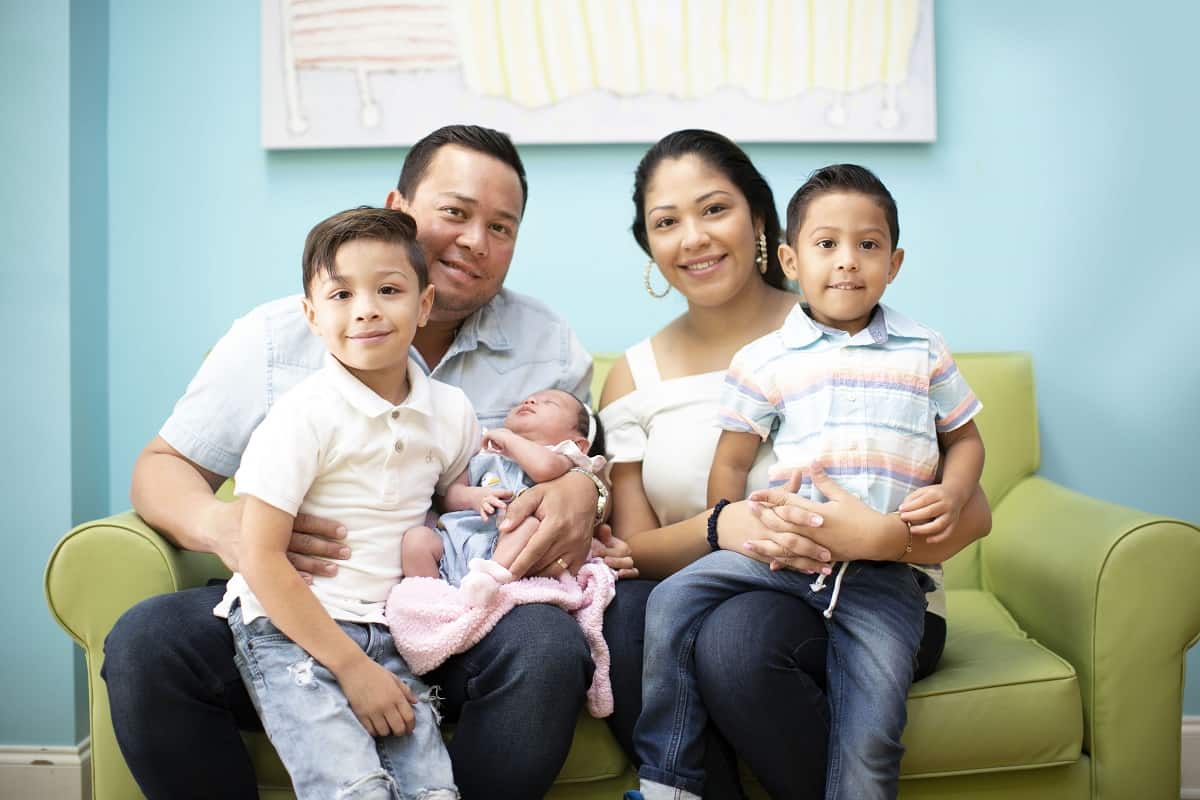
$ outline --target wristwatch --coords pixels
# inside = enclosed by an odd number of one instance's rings
[[[608,500],[608,489],[604,483],[600,478],[590,471],[581,467],[572,467],[568,472],[577,472],[587,477],[592,481],[596,488],[598,493],[594,524],[598,525],[604,520],[604,516]]]

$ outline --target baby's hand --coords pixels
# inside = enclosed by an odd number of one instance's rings
[[[483,446],[486,450],[503,454],[506,450],[506,444],[514,434],[509,430],[503,427],[486,430],[483,435]]]
[[[943,541],[949,537],[953,531],[966,500],[942,484],[933,484],[918,489],[908,495],[899,507],[900,518],[910,525],[910,529],[913,534],[925,536],[928,542],[935,543]]]
[[[336,676],[343,691],[353,711],[363,726],[372,736],[405,735],[412,732],[416,720],[412,707],[417,701],[411,689],[395,675],[380,665],[364,657]]]
[[[506,500],[511,499],[512,491],[502,489],[490,489],[485,491],[478,500],[477,508],[482,518],[486,521],[490,514],[498,512],[506,508]]]

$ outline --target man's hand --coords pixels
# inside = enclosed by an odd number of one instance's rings
[[[287,557],[306,582],[311,583],[313,574],[334,575],[338,566],[324,559],[348,559],[351,551],[340,541],[346,537],[346,529],[334,521],[300,513],[295,519]],[[230,571],[238,571],[242,516],[244,501],[239,498],[231,502],[217,502],[210,506],[211,512],[208,522],[214,544],[214,551]]]
[[[606,565],[617,572],[617,579],[632,579],[638,577],[639,571],[634,565],[631,549],[627,543],[613,535],[611,528],[606,522],[596,528],[591,547],[590,556],[603,558]]]
[[[355,660],[351,666],[335,675],[353,711],[363,726],[372,736],[405,735],[412,732],[415,724],[415,715],[411,706],[418,701],[411,689],[395,675],[380,665],[366,657]]]
[[[598,491],[589,478],[577,473],[569,472],[555,480],[533,486],[511,502],[499,529],[501,535],[513,530],[528,517],[533,516],[540,521],[538,529],[509,568],[515,578],[537,573],[560,560],[564,563],[557,565],[573,573],[587,560],[592,537]]]
[[[925,536],[930,543],[942,542],[951,535],[967,499],[943,484],[932,484],[918,489],[908,495],[899,507],[901,519],[910,525],[913,534]]]

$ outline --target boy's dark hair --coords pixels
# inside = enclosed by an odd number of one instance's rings
[[[835,164],[815,170],[793,195],[787,207],[787,244],[794,246],[803,223],[808,207],[813,200],[825,194],[837,192],[847,192],[865,195],[877,203],[885,214],[891,238],[891,247],[893,251],[897,248],[899,236],[898,210],[894,199],[889,191],[876,175],[866,168],[855,164]]]
[[[361,239],[375,240],[402,245],[418,280],[419,288],[423,290],[428,285],[428,271],[425,253],[416,240],[417,228],[414,219],[405,212],[392,209],[363,206],[336,214],[315,225],[307,236],[302,258],[304,296],[311,298],[310,289],[313,280],[321,271],[330,276],[334,273],[337,252],[346,243]]]
[[[633,196],[635,217],[631,228],[636,241],[649,256],[650,250],[645,222],[645,194],[648,182],[661,162],[666,159],[677,159],[694,154],[725,176],[745,197],[750,207],[752,219],[763,224],[767,245],[768,268],[762,279],[773,288],[785,289],[785,276],[778,260],[777,249],[780,239],[780,226],[772,192],[768,183],[743,150],[725,136],[708,130],[686,129],[671,133],[659,140],[644,156],[636,169]]]
[[[604,432],[599,416],[585,403],[579,400],[580,409],[577,420],[577,429],[586,436],[589,430],[589,421],[594,419],[595,427],[595,435],[587,452],[587,456],[605,455],[606,446]]]
[[[507,134],[482,126],[457,124],[442,127],[425,136],[412,146],[405,158],[396,188],[400,195],[411,200],[437,150],[446,145],[457,145],[492,157],[511,167],[518,176],[522,192],[522,214],[527,203],[528,189],[525,168],[511,139]]]

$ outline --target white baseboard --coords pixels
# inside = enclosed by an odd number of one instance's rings
[[[1200,716],[1184,716],[1182,724],[1181,781],[1181,799],[1186,800],[1200,800]]]
[[[8,800],[91,800],[90,737],[74,747],[0,746],[0,797]]]

